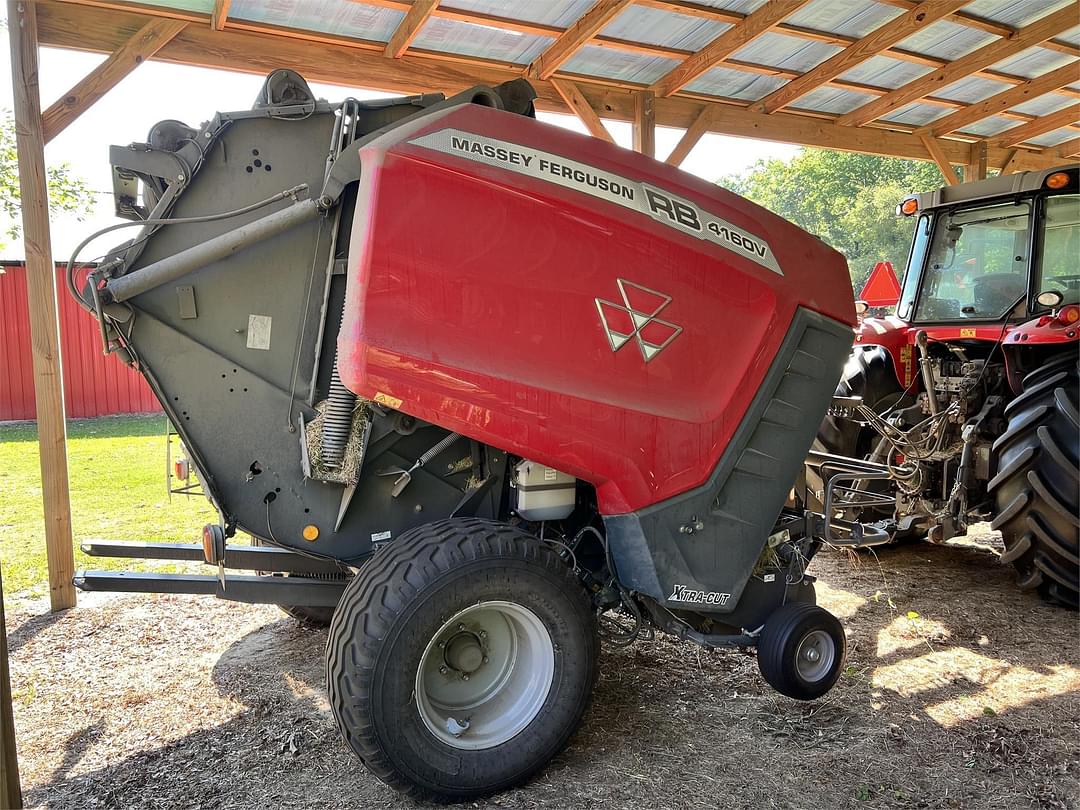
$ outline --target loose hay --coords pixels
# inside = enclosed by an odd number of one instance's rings
[[[340,468],[331,468],[324,465],[322,459],[322,431],[327,401],[316,404],[317,417],[305,425],[305,433],[311,477],[316,480],[340,483],[348,485],[356,483],[363,460],[363,441],[369,422],[369,416],[366,402],[358,399],[353,415],[349,436]]]
[[[705,651],[662,635],[650,643],[603,651],[599,684],[583,726],[566,751],[528,785],[469,808],[792,808],[1075,809],[1080,791],[1080,691],[1077,617],[1015,589],[1011,572],[975,547],[914,545],[878,551],[881,563],[853,568],[840,555],[823,553],[810,569],[824,580],[818,598],[844,616],[851,650],[840,684],[823,700],[805,705],[779,696],[761,682],[753,656]],[[411,808],[417,806],[378,783],[346,749],[326,709],[322,657],[326,632],[301,627],[271,607],[239,605],[198,597],[122,595],[84,599],[79,608],[57,616],[44,613],[48,606],[9,604],[12,676],[23,783],[28,806],[66,808]],[[883,574],[896,607],[872,596],[883,589]]]

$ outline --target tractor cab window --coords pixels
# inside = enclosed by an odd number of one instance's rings
[[[1080,303],[1080,195],[1065,195],[1046,198],[1042,224],[1038,280],[1034,292],[1056,291],[1061,292],[1065,303]]]
[[[1029,241],[1030,203],[1002,204],[956,210],[939,216],[934,229],[916,314],[916,320],[993,320],[1003,317],[1007,311],[1026,292],[1029,261]]]

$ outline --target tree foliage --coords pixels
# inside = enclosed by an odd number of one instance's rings
[[[0,126],[0,214],[3,221],[3,234],[12,239],[18,238],[21,224],[21,206],[16,145],[16,134],[14,118],[4,111]],[[72,213],[82,217],[92,212],[94,201],[93,194],[86,181],[76,175],[68,164],[63,164],[47,167],[47,181],[51,214]],[[0,248],[4,242],[0,240]]]
[[[805,149],[789,161],[777,159],[760,161],[744,174],[722,178],[720,184],[771,210],[821,238],[846,256],[854,287],[858,290],[878,261],[891,261],[898,273],[903,270],[911,240],[912,220],[896,217],[895,208],[906,194],[936,189],[944,184],[939,170],[931,163],[820,149]]]

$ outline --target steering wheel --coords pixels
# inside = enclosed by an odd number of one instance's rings
[[[1069,285],[1062,282],[1075,282],[1080,281],[1080,274],[1071,274],[1073,275],[1058,276],[1046,279],[1044,280],[1049,283],[1058,284],[1063,287],[1068,288]]]

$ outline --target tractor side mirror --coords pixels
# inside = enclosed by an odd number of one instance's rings
[[[1041,306],[1049,308],[1054,308],[1061,304],[1063,300],[1062,292],[1054,290],[1049,290],[1040,293],[1036,297],[1036,302]]]

